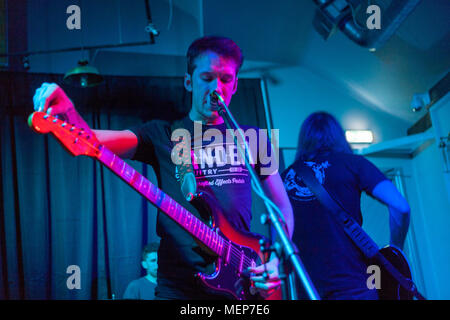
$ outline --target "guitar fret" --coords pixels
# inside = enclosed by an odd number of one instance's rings
[[[156,200],[155,204],[159,207],[163,209],[162,207],[165,194],[160,190],[158,188],[157,191],[155,195]],[[164,209],[163,211],[165,211]]]
[[[211,248],[215,253],[217,249],[216,247],[217,245],[217,237],[216,239],[217,234],[214,232],[212,232],[211,243]]]
[[[204,243],[208,246],[210,245],[208,244],[209,238],[209,227],[208,229],[207,225],[204,225],[205,232],[204,233],[204,241],[205,239]]]
[[[201,241],[205,241],[203,239],[203,234],[204,230],[203,229],[204,225],[202,224],[200,224],[198,236]]]
[[[187,230],[188,228],[188,227],[191,221],[191,215],[186,215],[185,222],[185,226]]]
[[[189,231],[191,231],[192,220],[192,216],[191,215],[187,216],[189,217],[189,222],[186,226]]]
[[[166,202],[168,206],[167,207],[166,211],[169,216],[172,216],[173,214],[173,200],[172,198],[168,198],[167,200],[166,198]]]
[[[184,225],[184,221],[187,215],[185,214],[184,214],[180,217],[180,221],[179,221],[181,225]]]
[[[196,227],[197,231],[196,231],[198,236],[200,237],[201,232],[202,222],[201,220],[197,218],[197,225]]]
[[[185,209],[181,206],[180,205],[180,210],[179,215],[177,219],[179,222],[182,218],[182,217],[186,215],[186,209]]]
[[[144,176],[141,175],[141,180],[140,178],[139,186],[137,188],[139,192],[141,192],[141,188],[144,181]]]
[[[215,235],[215,252],[220,255],[220,237],[216,232]]]
[[[174,208],[172,212],[172,216],[175,221],[178,221],[179,216],[181,211],[180,210],[181,206],[175,201],[174,202]]]
[[[194,225],[192,229],[192,233],[196,236],[197,236],[197,231],[196,229],[198,224],[198,220],[195,216],[194,219]]]
[[[186,228],[189,217],[189,216],[185,214],[186,215],[183,215],[182,227],[183,226]]]
[[[132,167],[127,165],[125,161],[124,163],[124,169],[125,167],[124,175],[129,183],[134,186],[135,180],[135,176],[136,172]]]
[[[142,194],[148,199],[149,199],[148,193],[150,189],[149,188],[150,185],[148,181],[144,181],[142,186],[141,189]]]
[[[243,269],[244,255],[244,254],[241,250],[240,254],[240,258],[239,269],[238,268],[239,272],[240,273],[241,273]]]
[[[206,234],[206,244],[209,248],[210,246],[211,238],[211,234],[210,229],[207,229]]]
[[[185,222],[186,230],[187,228],[190,232],[191,230],[191,228],[193,216],[189,215],[188,215],[186,219],[186,224]]]
[[[176,221],[178,221],[179,213],[180,215],[180,210],[181,206],[177,203],[175,201],[175,209],[174,209],[172,218]]]
[[[118,175],[122,177],[122,175],[121,175],[119,166],[120,166],[122,162],[120,158],[119,158],[114,155],[114,162],[113,166],[115,171]]]
[[[187,225],[186,226],[190,232],[194,234],[193,229],[193,221],[195,224],[196,217],[192,215],[189,215],[189,224]]]
[[[148,196],[151,196],[153,200],[151,201],[155,203],[156,203],[158,189],[152,184],[150,184],[149,193],[151,194]]]
[[[231,251],[232,247],[231,242],[228,242],[227,245],[228,251],[227,249],[227,254],[225,260],[226,264],[229,263],[230,259]]]
[[[184,223],[184,218],[185,220],[188,214],[187,210],[183,208],[182,208],[180,217],[179,217],[181,225],[182,224]]]
[[[224,238],[220,238],[220,253],[219,253],[221,257],[223,255],[224,247],[225,247],[225,243],[223,239]]]
[[[123,173],[126,167],[126,162],[124,161],[122,161],[122,167],[120,171],[120,175],[123,175]]]
[[[189,217],[188,215],[184,215],[183,217],[183,221],[182,226],[184,226],[186,229],[188,222]]]
[[[221,240],[219,235],[217,233],[217,237],[216,240],[217,238],[216,252],[220,257],[221,253]]]
[[[114,166],[114,164],[116,156],[115,154],[112,154],[112,158],[111,162],[109,166],[112,167]]]
[[[222,242],[220,237],[218,235],[217,249],[216,253],[220,256],[222,255]]]

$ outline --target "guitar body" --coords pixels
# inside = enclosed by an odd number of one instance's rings
[[[381,289],[377,289],[380,300],[413,300],[413,294],[402,287],[400,285],[397,280],[395,280],[387,270],[381,265],[380,267],[381,273]],[[394,246],[387,246],[381,249],[380,248],[380,252],[406,279],[412,279],[411,270],[407,260],[404,253],[398,248]],[[375,260],[373,264],[378,264]]]
[[[196,276],[205,289],[215,295],[219,294],[227,298],[242,300],[258,300],[262,298],[252,286],[249,279],[249,274],[244,270],[249,266],[256,266],[267,260],[268,255],[261,253],[260,245],[260,240],[265,238],[261,235],[243,231],[237,231],[228,221],[224,213],[218,206],[216,200],[207,193],[201,192],[191,203],[204,215],[212,217],[213,226],[231,245],[230,250],[235,253],[243,253],[233,256],[227,253],[218,257],[215,263],[215,271],[211,274],[198,273]],[[281,300],[281,290],[277,289],[269,298],[271,300]]]

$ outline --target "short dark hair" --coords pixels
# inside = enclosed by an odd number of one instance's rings
[[[316,112],[308,116],[301,126],[295,160],[301,160],[305,161],[310,160],[319,154],[326,152],[332,152],[353,153],[351,148],[345,137],[344,131],[338,121],[330,114],[326,112]]]
[[[159,243],[157,242],[152,242],[148,244],[143,248],[141,257],[143,262],[144,261],[145,261],[147,257],[148,254],[153,252],[157,252],[159,247]]]
[[[195,60],[197,57],[205,52],[210,51],[214,52],[223,57],[233,60],[237,66],[236,75],[243,63],[244,58],[242,52],[240,48],[234,41],[229,38],[224,37],[220,36],[204,36],[206,37],[199,38],[193,41],[189,47],[187,53],[187,74],[192,75],[195,68]]]

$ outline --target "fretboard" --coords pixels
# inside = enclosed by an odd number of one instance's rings
[[[100,154],[98,157],[99,161],[101,162],[113,172],[168,216],[193,236],[199,240],[211,250],[221,257],[228,243],[225,239],[215,232],[212,229],[166,194],[119,157],[102,145]]]

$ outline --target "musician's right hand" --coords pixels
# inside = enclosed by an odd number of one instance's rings
[[[67,118],[68,113],[75,110],[74,104],[72,102],[61,88],[57,84],[53,83],[43,83],[40,88],[37,89],[34,96],[33,95],[34,110],[37,111],[45,112],[50,115],[57,116],[61,116]]]

